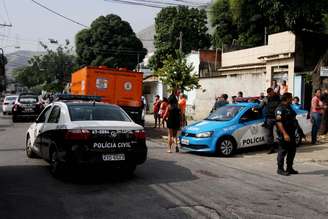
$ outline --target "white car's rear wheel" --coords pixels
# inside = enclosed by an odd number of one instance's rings
[[[64,163],[61,162],[58,157],[58,153],[57,149],[53,147],[52,149],[51,147],[49,160],[50,166],[50,173],[55,177],[61,177],[63,175],[64,169]]]

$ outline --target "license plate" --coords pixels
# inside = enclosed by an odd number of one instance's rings
[[[125,160],[125,154],[106,154],[102,155],[103,162],[104,161],[120,161]]]
[[[181,139],[181,144],[185,145],[189,145],[189,140],[187,139]]]
[[[22,111],[25,112],[33,112],[34,110],[30,108],[26,108]]]

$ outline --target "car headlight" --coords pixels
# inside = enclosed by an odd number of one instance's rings
[[[212,136],[213,132],[214,131],[207,131],[209,132],[205,132],[199,133],[195,135],[197,139],[198,138],[207,138]]]

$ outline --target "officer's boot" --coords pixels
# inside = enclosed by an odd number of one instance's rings
[[[290,174],[288,172],[283,169],[278,168],[277,173],[277,174],[285,176],[288,176]]]

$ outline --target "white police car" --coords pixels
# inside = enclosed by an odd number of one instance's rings
[[[133,122],[131,118],[118,106],[102,103],[79,101],[82,100],[88,100],[88,97],[78,96],[65,96],[70,98],[61,97],[70,100],[53,102],[45,108],[36,120],[29,128],[26,135],[26,152],[28,157],[32,157],[37,156],[41,157],[50,163],[50,172],[56,176],[62,173],[68,165],[97,164],[119,167],[128,174],[132,174],[137,164],[142,164],[147,159],[147,150],[144,131],[143,127]]]
[[[243,148],[260,145],[265,145],[267,142],[269,133],[267,129],[263,126],[264,120],[262,113],[258,110],[253,110],[257,108],[258,104],[254,103],[238,103],[236,104],[229,104],[222,107],[209,115],[205,120],[195,123],[184,128],[179,137],[181,148],[187,151],[201,152],[216,153],[223,156],[230,156],[239,148]],[[297,120],[305,135],[311,132],[311,123],[309,119],[307,119],[307,111],[301,110],[295,107],[294,108],[297,114]],[[301,137],[299,132],[297,132],[295,137],[298,145],[301,141]]]

